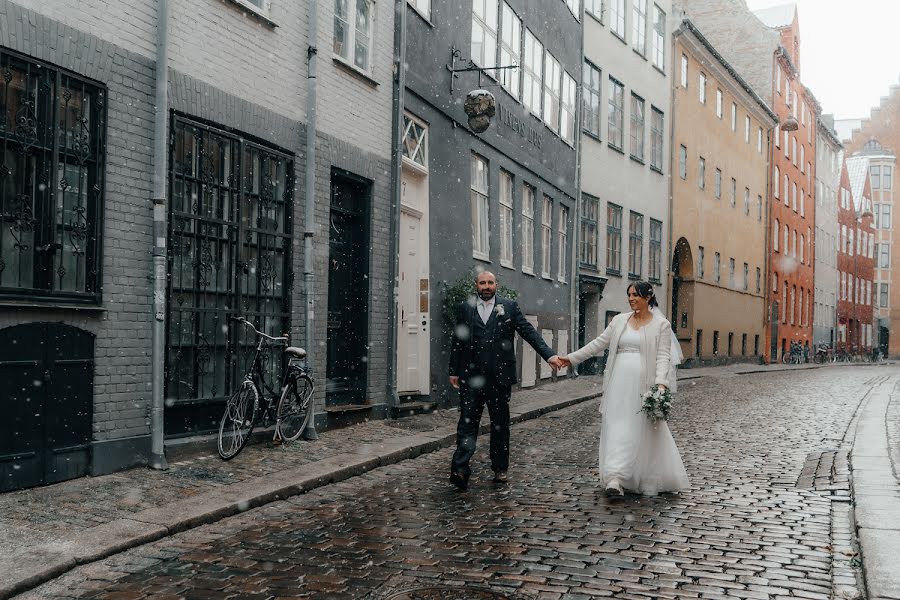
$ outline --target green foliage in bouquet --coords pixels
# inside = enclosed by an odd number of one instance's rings
[[[651,422],[655,423],[659,420],[668,420],[672,405],[673,398],[671,392],[668,388],[661,389],[656,385],[652,389],[642,394],[642,406],[641,410]]]

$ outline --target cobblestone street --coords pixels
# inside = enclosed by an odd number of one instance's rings
[[[629,598],[830,598],[837,588],[845,598],[855,593],[848,518],[849,491],[845,434],[868,388],[897,372],[889,367],[823,369],[765,374],[712,376],[683,382],[671,426],[691,479],[691,489],[677,496],[607,498],[595,483],[599,401],[593,400],[514,426],[509,486],[490,483],[485,436],[480,437],[470,490],[460,494],[445,481],[451,451],[446,449],[393,465],[143,546],[77,569],[20,597],[29,599],[96,598],[119,600],[146,598],[390,598],[403,591],[419,588],[468,588],[463,595],[437,592],[395,597],[446,598],[489,598],[487,590],[508,598],[584,598],[610,596]]]

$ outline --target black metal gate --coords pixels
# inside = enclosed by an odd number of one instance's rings
[[[243,350],[254,343],[241,329],[230,327],[229,316],[244,315],[266,333],[277,335],[289,330],[289,290],[291,283],[291,213],[293,193],[293,160],[290,155],[249,141],[230,133],[179,116],[173,120],[170,183],[169,283],[167,329],[167,353],[165,430],[168,437],[214,430],[221,415],[221,401],[230,395],[243,371]],[[271,362],[277,371],[281,361]]]
[[[92,431],[94,335],[63,323],[28,323],[0,330],[0,403],[6,415],[0,422],[0,492],[58,482],[88,474],[90,463],[90,444]]]

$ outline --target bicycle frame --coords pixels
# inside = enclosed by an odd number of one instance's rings
[[[235,318],[235,320],[252,330],[257,338],[257,342],[252,363],[243,380],[249,379],[256,388],[261,401],[267,409],[271,403],[271,399],[276,396],[278,392],[266,382],[265,372],[263,368],[262,352],[276,343],[285,344],[289,341],[287,336],[271,336],[259,330],[244,318]],[[281,378],[279,389],[287,382],[290,369],[286,369]]]

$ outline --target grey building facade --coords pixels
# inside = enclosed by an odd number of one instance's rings
[[[4,429],[0,460],[1,490],[38,485],[89,473],[100,474],[147,462],[153,436],[165,435],[167,448],[216,430],[225,401],[243,374],[249,337],[230,325],[229,317],[243,315],[271,334],[289,331],[296,346],[311,340],[310,360],[317,382],[316,427],[329,427],[351,414],[382,415],[391,392],[388,371],[391,308],[390,245],[384,236],[391,226],[391,145],[393,89],[393,5],[355,0],[349,16],[340,12],[344,4],[320,0],[313,40],[308,4],[244,0],[169,3],[165,213],[167,222],[165,314],[154,299],[152,182],[158,27],[157,2],[0,1],[0,41],[4,160],[0,189],[5,232],[0,263],[0,339],[23,350],[0,355],[0,370],[24,384],[4,390],[4,403],[25,407]],[[152,425],[152,323],[164,320],[164,428]],[[317,112],[308,105],[308,49],[318,49]],[[307,169],[307,128],[315,113],[315,167]],[[314,258],[311,278],[304,275],[304,239],[311,238]],[[306,187],[312,177],[314,223],[305,223]]]
[[[478,0],[461,2],[410,2],[406,11],[404,76],[405,146],[402,180],[398,362],[398,393],[410,399],[428,395],[433,402],[453,403],[447,379],[448,354],[452,327],[445,316],[444,300],[452,288],[484,269],[494,272],[500,284],[516,290],[523,311],[551,346],[563,354],[571,348],[570,327],[577,188],[577,91],[581,81],[582,29],[581,12],[577,2],[526,0]],[[487,131],[477,133],[471,129],[463,106],[468,93],[484,87],[496,98],[496,112]],[[528,345],[519,348],[521,384],[526,387],[553,376]],[[407,259],[412,251],[420,259],[417,266]],[[452,72],[453,68],[489,69]],[[493,70],[494,66],[519,68]]]
[[[833,347],[837,339],[837,302],[839,286],[837,263],[839,228],[837,215],[841,173],[844,158],[843,147],[834,130],[833,118],[826,114],[818,122],[816,165],[816,231],[815,276],[814,345],[827,344]]]

